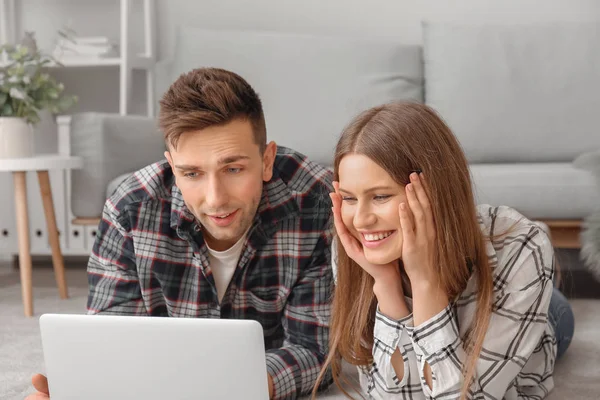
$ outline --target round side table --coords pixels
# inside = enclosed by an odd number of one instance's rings
[[[62,299],[68,298],[68,293],[65,275],[64,262],[60,246],[50,182],[48,171],[59,169],[78,169],[83,167],[83,160],[79,157],[63,155],[39,155],[27,158],[0,159],[0,171],[13,173],[15,198],[16,217],[19,251],[19,262],[24,310],[25,315],[29,317],[33,316],[32,264],[30,250],[30,242],[29,221],[27,201],[26,172],[37,172],[38,179],[52,254],[52,261],[59,293]]]

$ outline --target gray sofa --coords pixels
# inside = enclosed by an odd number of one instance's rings
[[[188,27],[179,27],[174,56],[156,82],[159,96],[179,74],[200,66],[215,66],[233,70],[247,79],[263,98],[269,139],[302,152],[319,162],[330,166],[336,141],[345,124],[359,111],[374,105],[394,100],[423,101],[438,110],[459,138],[470,162],[478,202],[512,206],[530,218],[545,220],[581,220],[600,206],[600,196],[589,171],[575,168],[571,161],[584,152],[600,149],[600,125],[597,118],[600,107],[600,37],[596,34],[599,24],[552,23],[522,26],[433,23],[424,23],[423,47],[404,45],[400,38],[363,38],[284,34],[272,32],[215,31]],[[84,157],[86,167],[72,172],[72,213],[78,217],[95,218],[100,216],[104,201],[125,174],[163,157],[164,146],[154,118],[88,113],[73,115],[71,126],[72,154]]]

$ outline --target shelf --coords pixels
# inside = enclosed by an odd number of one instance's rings
[[[119,72],[119,115],[128,115],[131,96],[133,70],[146,70],[146,112],[148,116],[154,116],[154,66],[156,62],[155,48],[156,40],[155,34],[156,18],[154,0],[143,0],[143,12],[144,44],[140,54],[134,54],[130,44],[130,19],[134,0],[119,0],[120,6],[120,35],[118,47],[121,54],[116,56],[108,57],[65,56],[58,60],[60,64],[51,64],[46,67],[50,69],[67,68],[96,68],[100,67],[117,68]],[[9,25],[9,21],[16,21],[16,16],[14,12],[16,0],[0,0],[0,43],[11,43],[10,39],[15,40],[16,36],[15,24]],[[6,68],[7,62],[0,55],[0,68]],[[7,26],[11,27],[10,36],[6,28]]]
[[[63,66],[54,63],[47,66],[51,68],[90,67],[116,66],[120,66],[123,61],[121,57],[109,57],[105,58],[93,57],[66,57],[58,60]],[[154,60],[152,58],[145,56],[137,56],[129,59],[130,67],[136,69],[148,69],[154,64]],[[0,68],[4,68],[7,64],[0,60]]]
[[[60,63],[65,67],[84,67],[107,66],[119,66],[122,61],[120,57],[109,57],[105,58],[93,57],[66,57],[56,60]],[[62,67],[54,63],[48,66],[51,67]]]

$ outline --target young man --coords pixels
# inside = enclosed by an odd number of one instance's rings
[[[250,85],[238,75],[221,69],[197,69],[181,76],[169,89],[161,101],[159,123],[167,144],[166,159],[138,171],[122,183],[106,203],[88,268],[90,291],[87,305],[89,313],[186,317],[251,319],[259,321],[264,328],[270,397],[275,399],[294,398],[311,391],[327,352],[332,280],[330,247],[332,238],[331,209],[331,175],[326,169],[307,160],[305,156],[267,141],[264,116],[260,99]],[[47,398],[47,380],[37,374],[33,380],[38,392],[30,398]]]

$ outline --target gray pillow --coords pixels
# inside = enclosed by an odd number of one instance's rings
[[[459,138],[471,162],[512,162],[553,161],[571,162],[577,155],[591,148],[600,148],[600,127],[598,120],[600,99],[600,24],[591,22],[574,23],[492,24],[429,22],[424,24],[424,45],[426,102],[439,111]]]
[[[207,30],[185,26],[179,27],[172,69],[172,78],[197,67],[218,67],[234,71],[246,79],[257,91],[262,98],[267,125],[268,139],[306,154],[313,160],[327,165],[331,164],[335,145],[342,129],[356,114],[369,107],[394,100],[408,100],[423,101],[422,56],[420,47],[403,45],[399,40],[286,34],[269,32]]]

